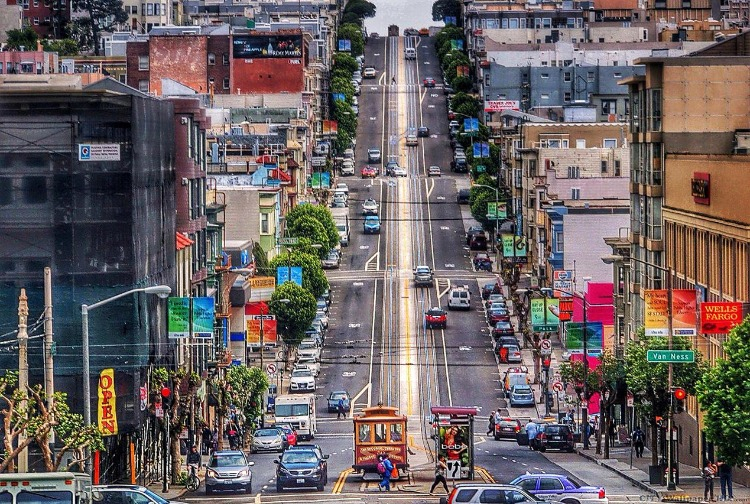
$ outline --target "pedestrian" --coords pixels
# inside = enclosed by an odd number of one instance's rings
[[[639,425],[633,432],[631,436],[635,450],[635,454],[636,458],[640,458],[643,456],[644,446],[644,434]]]
[[[337,405],[337,419],[340,419],[342,415],[346,418],[346,415],[344,407],[344,402],[343,398],[339,398]]]
[[[382,468],[383,472],[381,474],[382,479],[379,485],[379,489],[385,489],[386,491],[390,491],[390,482],[394,466],[390,460],[388,454],[381,454],[381,461],[379,465],[382,464]],[[378,467],[378,471],[380,472],[381,467]]]
[[[487,435],[493,434],[494,433],[496,424],[494,411],[489,416],[488,423],[489,421],[488,426]]]
[[[538,431],[538,427],[536,423],[531,419],[526,425],[525,429],[528,438],[529,448],[533,451],[533,443],[537,435]]]
[[[438,484],[442,484],[447,494],[449,492],[446,479],[447,466],[444,455],[440,455],[437,462],[435,469],[435,478],[433,483],[430,489],[430,495],[434,495],[434,491]]]
[[[217,427],[214,427],[214,429],[212,435],[212,450],[213,452],[217,451],[218,447],[219,436]]]
[[[396,84],[396,80],[395,76],[392,76],[391,83],[391,84],[395,85]]]
[[[202,431],[202,439],[203,453],[207,455],[210,453],[212,435],[210,430],[207,424],[204,424]]]
[[[714,501],[714,478],[717,472],[717,468],[713,461],[709,459],[706,464],[703,470],[704,486],[704,500],[709,501]]]
[[[720,500],[724,501],[729,500],[734,500],[733,494],[732,471],[732,466],[728,463],[722,457],[717,460],[718,471],[720,480],[721,494]]]
[[[230,423],[228,427],[228,431],[227,433],[230,446],[230,449],[237,449],[237,429],[234,423]]]
[[[193,445],[187,457],[187,462],[186,460],[188,466],[195,465],[199,468],[201,467],[201,461],[202,461],[200,453],[198,451],[197,446]]]
[[[609,426],[608,432],[609,436],[610,446],[614,446],[615,444],[616,438],[616,434],[617,430],[615,425],[613,421]]]

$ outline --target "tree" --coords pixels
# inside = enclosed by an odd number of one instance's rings
[[[251,433],[251,428],[256,424],[255,420],[262,416],[263,393],[268,389],[269,383],[268,377],[264,371],[256,367],[232,366],[227,370],[225,379],[227,383],[231,402],[240,412],[241,420],[247,428],[245,430],[245,438]]]
[[[268,270],[269,264],[267,253],[263,249],[259,242],[255,242],[253,246],[252,252],[255,262],[255,266],[257,271],[264,272]]]
[[[283,299],[290,299],[289,303],[273,303],[271,307],[277,318],[277,325],[281,330],[285,344],[296,347],[304,337],[306,331],[310,326],[315,317],[317,308],[316,297],[305,289],[292,282],[286,282],[275,290],[272,296],[272,301]]]
[[[432,6],[432,17],[433,21],[443,21],[447,16],[455,17],[457,22],[461,19],[461,3],[457,0],[436,0]]]
[[[457,92],[451,100],[451,109],[455,112],[471,117],[479,117],[482,106],[476,98],[466,93]]]
[[[18,50],[22,47],[27,51],[35,51],[37,47],[38,36],[34,30],[30,27],[27,27],[23,29],[12,29],[7,31],[7,47],[12,50]]]
[[[60,40],[43,40],[42,44],[44,51],[53,52],[57,52],[59,56],[74,56],[79,54],[79,48],[77,42],[72,39],[64,39]]]
[[[317,205],[306,204],[294,207],[287,215],[287,225],[291,230],[296,225],[296,221],[305,216],[309,216],[321,223],[327,235],[327,242],[323,241],[317,242],[322,244],[326,250],[336,247],[339,242],[339,237],[338,230],[329,209],[323,206]]]
[[[327,255],[330,249],[327,245],[329,242],[326,230],[321,222],[309,215],[306,215],[294,220],[294,226],[289,226],[288,229],[291,235],[296,237],[305,239],[309,246],[313,244],[320,244],[321,246],[317,251],[313,248],[313,253],[317,254],[322,259]]]
[[[629,390],[634,396],[635,405],[643,417],[647,419],[651,427],[652,455],[652,465],[657,465],[658,461],[657,440],[657,428],[656,417],[666,417],[669,411],[671,400],[671,392],[668,385],[668,364],[648,362],[646,356],[648,350],[668,349],[667,339],[663,337],[644,337],[644,328],[639,328],[637,340],[631,341],[626,348],[625,361],[626,382]],[[705,369],[700,354],[696,352],[696,362],[673,364],[673,386],[684,388],[689,394],[694,394],[698,383]],[[673,337],[672,349],[691,349],[690,339],[683,337]]]
[[[473,86],[473,82],[471,78],[466,76],[455,76],[451,82],[452,86],[455,91],[468,93],[472,90]]]
[[[747,378],[750,374],[750,318],[746,318],[742,323],[731,330],[724,344],[724,358],[718,359],[714,367],[707,370],[697,384],[697,396],[703,411],[703,428],[708,440],[714,443],[723,460],[734,466],[742,466],[750,463],[750,424],[747,420],[747,406],[750,402],[750,390],[747,386]]]
[[[445,55],[445,41],[464,39],[463,30],[457,26],[449,25],[440,30],[440,31],[435,38],[435,47],[438,54],[438,58],[442,61],[442,59]]]
[[[347,73],[350,80],[353,73],[359,69],[356,59],[351,55],[343,52],[339,52],[334,54],[334,62],[332,70],[334,74],[339,70],[342,70]]]
[[[103,31],[114,31],[118,24],[124,23],[128,20],[128,16],[124,10],[122,0],[72,0],[72,8],[74,12],[82,12],[88,14],[88,23],[82,24],[78,27],[83,31],[87,30],[93,44],[95,55],[99,56],[99,33]]]
[[[477,185],[486,185],[492,187],[496,187],[496,181],[486,174],[481,174],[477,180],[477,184],[470,189],[470,197],[469,197],[471,213],[474,218],[480,223],[485,230],[490,230],[494,231],[496,221],[488,219],[488,202],[495,202],[496,192],[486,187],[480,187]]]
[[[376,14],[376,6],[371,2],[364,0],[350,0],[346,5],[344,9],[344,14],[356,16],[360,21],[360,26],[363,19],[368,18],[373,18]]]
[[[292,249],[283,254],[278,255],[272,259],[271,264],[272,271],[276,271],[277,268],[298,267],[302,267],[302,287],[307,290],[316,298],[322,295],[329,285],[322,268],[321,260],[317,254],[313,254],[296,249]]]
[[[351,23],[348,23],[340,25],[337,36],[338,40],[351,40],[351,55],[356,56],[362,55],[364,52],[364,38],[362,32],[362,28],[356,24]]]

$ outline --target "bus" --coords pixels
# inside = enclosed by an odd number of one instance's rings
[[[364,473],[377,473],[378,455],[388,453],[392,463],[400,470],[404,470],[408,468],[406,435],[407,431],[407,416],[398,414],[397,407],[383,406],[377,406],[363,409],[363,414],[353,417],[354,429],[354,460],[353,469]]]
[[[59,504],[92,504],[92,487],[90,475],[82,473],[64,472],[46,472],[44,473],[6,473],[0,474],[0,504],[46,504],[52,502]]]

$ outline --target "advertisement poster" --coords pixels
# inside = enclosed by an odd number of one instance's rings
[[[170,297],[168,300],[168,338],[173,339],[190,337],[189,336],[190,298],[186,297]]]
[[[697,291],[694,289],[676,289],[672,291],[672,327],[674,336],[696,336],[697,314]]]
[[[531,299],[531,315],[532,329],[536,332],[544,332],[557,331],[559,324],[559,298],[537,298]]]
[[[590,356],[592,353],[597,354],[601,353],[603,340],[603,324],[600,322],[586,322],[586,329],[587,337],[586,341],[587,351]],[[567,337],[567,349],[573,353],[583,353],[583,344],[584,324],[571,322],[566,325]]]
[[[213,338],[213,331],[215,315],[215,301],[213,297],[195,297],[193,300],[193,318],[192,322],[193,328],[193,336],[197,338]]]
[[[233,39],[233,52],[234,58],[246,58],[250,59],[259,58],[297,58],[302,56],[302,35],[236,35]]]
[[[504,258],[512,258],[513,262],[520,263],[526,263],[527,247],[527,241],[525,236],[519,236],[511,234],[501,234],[502,241],[503,253]]]
[[[102,436],[104,437],[118,434],[118,427],[116,411],[116,392],[114,378],[114,371],[111,367],[101,371],[98,384],[98,426]]]
[[[438,456],[443,455],[448,463],[460,459],[462,468],[468,468],[470,464],[469,455],[469,425],[448,425],[438,427]]]
[[[667,290],[644,290],[645,308],[645,319],[644,323],[645,329],[645,336],[668,336],[668,295]]]
[[[726,334],[736,325],[741,324],[743,315],[742,303],[734,302],[704,302],[700,304],[701,314],[701,333],[706,334]]]
[[[492,220],[501,219],[507,219],[507,202],[488,202],[488,207],[487,218]]]
[[[314,188],[322,189],[323,188],[330,188],[330,172],[313,172],[309,180],[309,187]]]

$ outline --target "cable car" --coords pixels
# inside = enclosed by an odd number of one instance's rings
[[[407,429],[407,416],[398,414],[397,407],[379,405],[364,409],[362,414],[353,418],[354,434],[354,460],[353,469],[357,471],[377,473],[378,455],[387,453],[392,463],[400,471],[408,468],[406,435]]]

